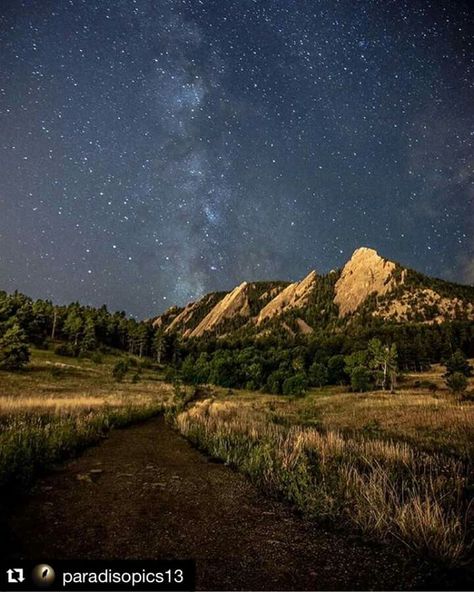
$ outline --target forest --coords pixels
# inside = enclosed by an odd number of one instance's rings
[[[365,316],[355,319],[342,331],[323,329],[313,335],[290,335],[284,330],[257,339],[251,335],[230,338],[210,336],[186,340],[161,328],[154,328],[151,321],[138,321],[127,316],[125,312],[109,312],[106,306],[95,308],[74,303],[60,307],[46,300],[34,300],[18,292],[11,294],[0,292],[0,366],[9,369],[20,368],[28,363],[28,345],[53,350],[56,354],[69,357],[89,357],[98,361],[103,353],[117,353],[123,357],[134,356],[167,368],[169,378],[180,379],[189,384],[211,383],[228,388],[243,388],[277,394],[302,395],[309,386],[350,385],[354,391],[365,391],[377,387],[395,389],[397,375],[404,371],[424,371],[433,363],[445,362],[457,354],[462,358],[474,356],[474,325],[467,321],[454,321],[441,324],[431,324],[411,322],[396,323]],[[128,367],[120,359],[116,377]]]

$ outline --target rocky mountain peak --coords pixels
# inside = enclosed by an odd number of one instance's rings
[[[257,319],[257,325],[271,318],[279,315],[291,309],[303,307],[308,301],[316,282],[317,274],[313,269],[305,278],[299,282],[295,282],[289,285],[267,304],[260,312]]]
[[[232,318],[238,315],[243,316],[250,316],[250,308],[248,298],[248,283],[244,281],[230,292],[224,296],[191,333],[189,337],[197,337],[202,336],[205,332],[213,329],[224,321]]]
[[[382,295],[388,292],[394,285],[393,273],[396,267],[395,263],[384,259],[373,249],[366,247],[361,247],[356,250],[344,267],[340,277],[335,286],[335,296],[334,301],[339,307],[339,316],[345,316],[356,310],[371,293]]]

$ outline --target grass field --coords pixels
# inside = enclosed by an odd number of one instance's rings
[[[229,392],[222,389],[213,389],[213,397],[197,403],[176,417],[180,431],[212,455],[238,468],[276,494],[289,500],[308,515],[348,525],[377,540],[398,540],[419,552],[450,564],[458,564],[468,559],[473,545],[472,460],[474,441],[474,406],[472,402],[458,402],[442,385],[443,368],[437,366],[425,375],[409,375],[396,393],[374,392],[359,394],[344,392],[342,387],[315,389],[302,398],[271,396],[242,391]],[[417,385],[432,383],[428,389]]]
[[[163,411],[172,396],[172,390],[156,371],[141,369],[137,383],[130,378],[137,372],[135,367],[120,384],[113,380],[112,368],[118,356],[104,356],[100,364],[94,363],[88,359],[65,358],[44,350],[33,350],[31,362],[25,370],[18,372],[0,372],[0,488],[4,493],[29,484],[37,473],[58,461],[78,453],[81,449],[98,441],[113,427],[120,427]]]
[[[33,350],[30,366],[19,372],[0,372],[0,489],[7,493],[31,483],[36,474],[104,437],[109,429],[143,419],[167,409],[175,412],[176,425],[182,433],[203,450],[244,472],[270,492],[287,500],[310,517],[360,531],[377,540],[401,541],[416,551],[453,565],[465,562],[472,550],[473,530],[473,503],[474,403],[457,400],[443,387],[443,367],[433,367],[429,373],[405,376],[396,393],[374,392],[355,394],[342,387],[315,388],[300,398],[268,395],[253,392],[208,387],[206,398],[192,402],[192,387],[174,387],[164,381],[163,374],[155,369],[134,366],[121,383],[113,379],[112,370],[118,356],[103,356],[100,364],[88,359],[59,357],[50,351]]]

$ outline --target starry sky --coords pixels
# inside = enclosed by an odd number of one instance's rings
[[[181,305],[211,290],[229,289],[246,279],[298,279],[314,268],[322,273],[342,265],[358,246],[371,246],[385,256],[429,274],[466,283],[474,282],[473,235],[474,120],[472,15],[464,2],[395,0],[1,0],[0,13],[0,288],[64,303],[74,301],[124,310],[140,318],[154,315],[176,303]]]

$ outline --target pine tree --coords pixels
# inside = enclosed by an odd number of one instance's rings
[[[81,353],[92,351],[96,349],[97,345],[95,326],[94,320],[92,318],[88,318],[85,324],[83,337],[81,343]]]
[[[457,350],[446,362],[446,377],[455,373],[460,373],[467,377],[471,376],[472,370],[467,359],[461,351]]]
[[[20,369],[28,363],[30,356],[30,352],[25,333],[18,324],[14,324],[10,329],[8,329],[0,340],[0,367],[5,369],[12,370]]]

